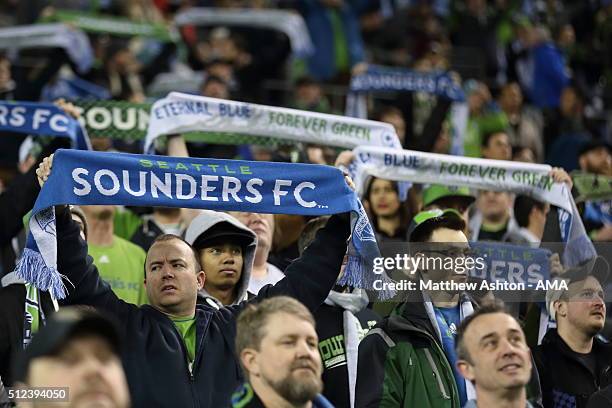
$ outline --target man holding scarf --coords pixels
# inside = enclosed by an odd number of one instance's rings
[[[157,239],[148,252],[145,265],[145,284],[150,304],[140,307],[120,301],[107,284],[101,279],[95,266],[87,255],[87,245],[79,236],[78,226],[72,221],[66,207],[59,207],[56,217],[57,235],[63,245],[58,246],[57,267],[73,284],[63,304],[86,304],[120,317],[128,346],[123,358],[134,407],[175,406],[218,407],[227,405],[232,393],[244,378],[234,352],[234,341],[236,334],[236,317],[246,303],[216,310],[207,305],[196,305],[197,292],[203,287],[206,277],[191,246],[177,236],[165,235]],[[287,269],[285,278],[274,286],[267,286],[260,291],[257,300],[277,295],[288,295],[297,299],[313,311],[324,301],[337,278],[347,246],[350,228],[348,215],[333,215],[302,256]],[[46,160],[37,173],[42,185],[51,173],[51,160]]]

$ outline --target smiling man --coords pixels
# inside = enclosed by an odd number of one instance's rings
[[[532,367],[530,351],[526,343],[524,334],[518,322],[498,304],[485,305],[461,322],[457,331],[457,339],[456,343],[458,360],[456,365],[461,375],[474,384],[476,391],[476,400],[470,400],[463,408],[486,408],[490,407],[509,408],[531,408],[532,406],[527,400],[526,386],[530,379]]]
[[[603,288],[609,275],[609,266],[604,258],[597,257],[582,265],[569,269],[559,279],[563,279],[567,285],[568,290],[548,290],[546,298],[549,314],[557,323],[557,328],[548,330],[541,343],[533,352],[540,377],[545,407],[572,407],[581,408],[585,407],[591,395],[612,383],[612,345],[597,336],[605,325],[606,308]]]
[[[225,306],[239,303],[247,298],[247,289],[249,284],[257,243],[256,234],[232,216],[224,213],[207,210],[203,210],[201,214],[191,222],[186,232],[186,240],[198,253],[198,259],[206,276],[204,287],[199,293],[199,298],[204,299],[213,306]]]
[[[234,408],[274,408],[278,407],[293,408],[331,408],[331,404],[320,394],[323,388],[321,359],[318,348],[318,340],[313,316],[304,305],[291,298],[281,296],[265,300],[256,305],[250,305],[242,312],[237,321],[236,351],[247,377],[248,381],[233,397],[232,402]]]

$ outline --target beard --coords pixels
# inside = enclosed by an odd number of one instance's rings
[[[320,377],[320,373],[314,374],[307,378],[299,378],[294,375],[293,368],[289,375],[279,381],[268,381],[271,387],[282,397],[287,401],[294,405],[302,405],[314,399],[316,395],[322,392],[323,386],[322,381]]]

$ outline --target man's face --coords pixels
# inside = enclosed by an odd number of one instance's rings
[[[40,357],[32,360],[29,368],[28,387],[68,387],[69,402],[63,403],[53,402],[48,404],[34,405],[38,407],[64,407],[79,408],[83,407],[116,408],[128,408],[130,404],[129,392],[126,379],[120,359],[113,351],[108,341],[98,336],[91,335],[70,339],[57,355]]]
[[[236,286],[240,279],[242,273],[243,263],[243,255],[241,245],[226,243],[203,248],[200,252],[200,263],[206,275],[206,283],[205,287],[214,287],[221,290],[227,290]]]
[[[566,298],[556,304],[557,310],[557,320],[561,326],[566,323],[574,330],[592,337],[602,330],[605,323],[606,310],[606,306],[604,302],[604,293],[601,285],[596,278],[589,276],[587,279],[569,284]]]
[[[467,278],[467,271],[461,271],[457,268],[449,267],[449,262],[444,261],[453,258],[453,264],[460,264],[456,260],[461,257],[464,257],[466,252],[469,248],[468,240],[464,232],[447,228],[439,228],[434,230],[426,246],[429,251],[426,254],[430,263],[430,267],[425,270],[425,279],[437,282],[444,282],[448,281],[465,282]],[[442,264],[435,261],[436,258],[441,258]]]
[[[185,243],[177,239],[158,242],[152,245],[147,254],[145,266],[146,270],[145,285],[150,304],[162,312],[176,316],[193,316],[198,291],[204,287],[205,275],[203,271],[196,271],[194,256],[190,247]]]
[[[257,248],[271,248],[273,241],[275,222],[273,214],[265,214],[246,212],[235,212],[233,211],[228,213],[233,216],[254,232],[257,236]]]
[[[501,132],[495,134],[490,137],[486,146],[482,150],[483,157],[487,159],[504,160],[510,160],[512,155],[511,145],[510,144],[508,134]]]
[[[501,221],[508,213],[511,206],[511,197],[508,193],[482,190],[479,194],[477,205],[478,210],[482,213],[485,220],[489,220],[489,219]]]
[[[511,110],[515,110],[520,108],[523,102],[523,98],[521,90],[517,83],[510,83],[503,88],[500,97],[500,104],[503,109]]]
[[[216,81],[210,81],[204,85],[201,90],[202,96],[211,97],[221,99],[229,99],[229,90],[226,84]]]
[[[115,212],[115,206],[111,205],[91,205],[89,206],[81,206],[81,208],[85,214],[89,224],[90,223],[97,220],[101,221],[105,221],[112,220]]]
[[[300,405],[311,400],[322,391],[322,365],[318,348],[318,338],[314,326],[309,322],[284,312],[279,312],[268,317],[264,330],[264,334],[258,351],[254,351],[251,363],[246,365],[251,379],[255,376],[272,388],[275,392],[294,405]]]
[[[582,170],[592,173],[604,175],[612,175],[612,156],[606,147],[598,147],[600,148],[593,149],[584,154],[580,158],[580,165]]]
[[[470,381],[474,381],[478,388],[494,392],[504,390],[508,391],[523,387],[529,382],[532,366],[529,347],[527,346],[524,334],[516,320],[506,313],[491,313],[477,317],[470,325],[464,335],[464,343],[469,356],[469,362],[465,360],[459,360],[457,366],[461,374]]]
[[[300,86],[296,90],[296,100],[299,105],[305,107],[314,107],[318,103],[322,96],[322,91],[320,86],[316,84],[308,84]]]

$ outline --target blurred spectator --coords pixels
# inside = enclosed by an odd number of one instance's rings
[[[284,276],[283,272],[276,266],[268,262],[269,255],[272,247],[275,228],[275,220],[274,215],[245,212],[232,212],[229,213],[240,221],[257,235],[257,244],[254,258],[253,267],[248,284],[248,291],[256,296],[263,286],[270,284],[274,284],[282,279]]]
[[[295,86],[293,106],[294,108],[304,110],[325,113],[331,113],[331,108],[328,101],[324,95],[320,84],[312,78],[308,77],[302,77],[295,81]]]
[[[456,344],[458,359],[457,366],[462,376],[469,380],[474,384],[476,391],[476,399],[468,401],[464,408],[490,407],[508,405],[523,408],[533,408],[527,397],[526,389],[533,371],[531,354],[522,329],[518,321],[504,310],[501,306],[491,305],[486,305],[476,311],[462,322],[457,329],[457,339]]]
[[[512,203],[512,195],[507,192],[501,192],[481,190],[478,195],[475,214],[471,217],[470,222],[471,239],[475,241],[504,241],[507,234],[517,230],[519,228],[514,218],[511,213]]]
[[[247,299],[247,290],[250,280],[253,262],[255,255],[256,238],[255,234],[232,216],[224,213],[207,210],[203,212],[190,223],[185,235],[186,240],[198,254],[200,264],[206,276],[203,289],[199,291],[199,298],[207,301],[209,305],[218,308],[225,306],[237,304]]]
[[[467,225],[469,225],[469,210],[471,206],[475,201],[475,197],[472,195],[467,187],[457,187],[433,184],[423,190],[423,210],[426,211],[438,208],[439,209],[444,210],[450,208],[459,212]],[[466,230],[466,235],[468,235]]]
[[[502,86],[498,100],[499,105],[506,117],[508,125],[506,129],[512,145],[519,145],[531,149],[535,155],[535,162],[542,162],[544,158],[543,133],[544,124],[542,116],[537,110],[532,109],[523,106],[523,96],[519,85],[515,81]]]
[[[271,408],[285,406],[311,406],[315,408],[330,407],[329,402],[320,394],[323,390],[321,357],[317,348],[318,340],[313,316],[304,305],[291,298],[282,296],[262,301],[256,305],[249,305],[240,315],[237,320],[236,352],[246,376],[247,383],[242,386],[233,397],[233,407],[262,407]]]
[[[307,25],[316,51],[308,60],[309,73],[317,80],[326,81],[332,80],[347,84],[351,68],[364,60],[364,53],[357,14],[354,6],[355,0],[299,0],[299,8]]]
[[[612,346],[606,341],[601,340],[597,335],[604,327],[606,311],[602,286],[606,283],[609,273],[609,266],[602,257],[592,259],[586,264],[568,270],[556,282],[566,282],[567,288],[549,289],[546,296],[547,307],[550,315],[557,323],[557,329],[549,329],[540,345],[535,348],[534,355],[540,377],[544,406],[559,406],[568,405],[580,408],[585,407],[590,395],[612,383]]]
[[[512,161],[518,162],[533,163],[537,163],[536,159],[535,154],[532,149],[524,146],[514,146],[512,149]]]
[[[496,131],[484,135],[482,139],[482,157],[486,159],[503,160],[511,160],[512,156],[512,150],[508,135],[505,131]]]
[[[453,3],[456,8],[452,21],[451,38],[452,42],[455,47],[469,48],[476,52],[474,62],[480,63],[487,78],[496,78],[498,67],[497,55],[498,49],[497,38],[495,34],[497,19],[494,8],[489,9],[486,0],[467,0]]]
[[[473,80],[467,80],[464,85],[469,111],[469,115],[466,133],[464,141],[464,151],[466,156],[471,157],[482,157],[482,149],[484,135],[491,133],[504,132],[507,125],[507,121],[504,114],[495,105],[488,87],[484,83]]]
[[[130,396],[125,374],[121,362],[121,354],[124,350],[119,330],[113,322],[91,310],[74,308],[59,311],[41,331],[23,353],[16,365],[17,373],[17,381],[16,388],[31,389],[35,388],[66,389],[67,407],[88,406],[106,406],[120,408],[130,408]]]
[[[372,120],[378,121],[390,124],[394,127],[395,131],[402,146],[404,146],[406,142],[406,123],[403,116],[402,112],[397,108],[393,106],[386,106],[381,108],[372,115]]]
[[[528,196],[520,195],[515,197],[513,211],[515,220],[520,228],[518,230],[510,232],[505,238],[507,241],[521,245],[526,245],[535,247],[539,247],[544,233],[547,215],[550,210],[550,204],[536,200]]]
[[[582,218],[586,229],[590,236],[595,241],[612,241],[612,201],[608,200],[602,201],[589,201],[585,202]],[[580,170],[590,173],[607,176],[612,176],[612,156],[610,146],[603,142],[594,141],[583,144],[578,154],[580,166]]]
[[[369,210],[371,222],[377,237],[377,242],[392,241],[406,241],[407,237],[407,227],[412,215],[408,201],[400,202],[398,186],[397,182],[378,178],[372,177],[364,195],[364,200],[367,204]]]
[[[81,208],[87,219],[88,231],[87,239],[89,251],[103,279],[109,283],[113,291],[122,299],[129,303],[140,305],[147,303],[146,293],[143,283],[143,267],[146,255],[142,248],[114,234],[113,216],[116,210],[114,206],[108,205],[98,205],[94,206],[82,206]]]

